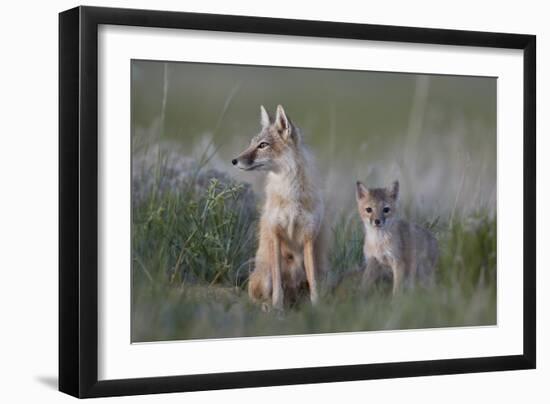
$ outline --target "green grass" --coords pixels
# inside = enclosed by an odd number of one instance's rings
[[[152,285],[168,283],[174,285],[202,282],[211,285],[242,285],[247,277],[247,264],[253,252],[255,215],[243,204],[239,203],[245,187],[241,184],[223,184],[215,178],[211,178],[206,188],[197,188],[188,183],[178,194],[170,192],[159,195],[152,192],[149,199],[134,207],[133,248],[134,274],[136,284],[149,281]]]
[[[154,186],[133,207],[132,248],[132,341],[144,341],[296,334],[485,325],[496,324],[496,221],[489,213],[480,212],[463,217],[455,217],[447,222],[440,220],[428,224],[439,240],[441,252],[435,288],[429,289],[416,288],[392,300],[387,287],[380,288],[367,295],[357,288],[357,270],[361,268],[363,234],[358,215],[341,216],[331,223],[329,260],[332,280],[340,280],[337,286],[327,292],[317,308],[305,303],[286,311],[283,316],[263,312],[249,302],[246,291],[248,277],[256,247],[257,203],[246,186],[223,177],[218,178],[213,171],[191,177],[178,188],[160,191]]]

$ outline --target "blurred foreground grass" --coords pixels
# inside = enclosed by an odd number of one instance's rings
[[[342,282],[324,296],[321,304],[313,309],[307,302],[286,312],[283,318],[262,311],[248,301],[246,290],[249,271],[253,269],[256,240],[257,200],[246,186],[214,171],[205,171],[198,167],[176,187],[151,186],[133,205],[132,252],[132,342],[187,339],[318,333],[486,325],[496,324],[496,220],[483,211],[464,217],[455,217],[446,223],[426,223],[436,234],[440,244],[441,254],[435,288],[427,290],[418,288],[392,300],[388,290],[380,288],[367,296],[356,287],[356,271],[361,268],[363,232],[354,209],[331,223],[330,260],[332,279],[343,278]]]

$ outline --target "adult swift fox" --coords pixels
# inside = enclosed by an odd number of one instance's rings
[[[302,292],[308,290],[312,304],[318,303],[319,290],[325,270],[323,239],[323,223],[324,207],[320,189],[316,183],[312,159],[308,150],[304,144],[299,130],[289,119],[281,105],[278,105],[274,121],[261,105],[261,132],[253,137],[249,146],[239,156],[232,160],[232,164],[243,170],[268,171],[265,186],[266,197],[259,224],[259,244],[255,259],[255,268],[249,277],[248,293],[252,300],[263,304],[271,302],[273,309],[282,310],[285,304],[296,301]]]
[[[398,218],[397,211],[397,203],[399,191],[399,184],[396,180],[390,188],[366,188],[359,180],[356,185],[356,196],[359,213],[364,224],[365,238],[363,251],[366,263],[366,267],[363,277],[363,285],[368,287],[390,269],[393,276],[393,295],[397,294],[406,280],[408,285],[413,286],[416,280],[427,286],[433,282],[433,276],[439,253],[436,239],[428,230],[417,225]]]

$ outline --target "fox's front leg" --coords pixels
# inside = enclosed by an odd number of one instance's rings
[[[271,240],[271,246],[270,251],[271,257],[270,261],[271,261],[272,289],[272,305],[274,309],[279,310],[283,310],[284,293],[283,291],[281,277],[281,257],[280,240],[279,236],[275,233]]]
[[[365,255],[365,267],[361,281],[361,289],[368,291],[372,287],[374,286],[378,279],[380,274],[380,265],[376,258],[367,258]]]
[[[405,273],[405,263],[401,261],[397,261],[392,265],[393,279],[393,296],[396,296],[400,291],[402,286],[403,280]]]
[[[306,237],[304,244],[304,261],[307,281],[309,286],[311,303],[315,305],[318,301],[318,291],[317,287],[314,249],[314,242],[313,238]]]

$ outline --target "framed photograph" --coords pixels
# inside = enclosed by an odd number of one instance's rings
[[[59,281],[59,390],[79,398],[478,372],[534,368],[536,363],[535,190],[535,36],[526,35],[173,12],[80,7],[59,14],[60,256]]]

